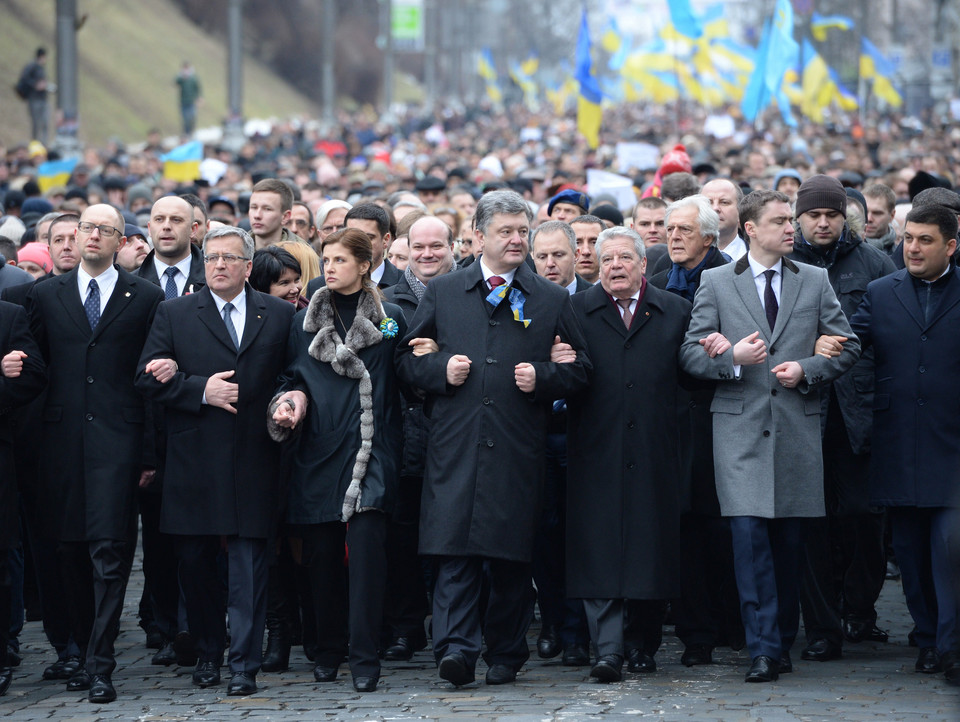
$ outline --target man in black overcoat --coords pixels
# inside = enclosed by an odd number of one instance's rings
[[[174,536],[189,626],[198,643],[199,660],[192,680],[201,688],[220,684],[219,670],[226,643],[226,630],[215,558],[225,537],[228,561],[228,608],[231,636],[229,664],[232,677],[227,693],[245,696],[256,691],[256,676],[261,665],[269,560],[268,540],[275,535],[278,510],[279,448],[268,436],[265,417],[276,381],[283,368],[294,305],[256,291],[247,284],[255,245],[251,236],[239,228],[222,227],[209,232],[204,241],[206,285],[200,292],[162,303],[140,360],[136,386],[150,399],[163,405],[168,435],[160,530]]]
[[[136,537],[136,491],[144,465],[145,403],[132,384],[137,362],[157,307],[164,295],[153,285],[113,265],[114,255],[125,242],[123,217],[114,207],[99,203],[84,210],[75,234],[82,262],[71,272],[34,285],[26,302],[33,334],[51,373],[43,415],[43,438],[58,451],[42,455],[39,473],[40,491],[48,506],[47,518],[59,543],[58,551],[68,595],[74,639],[86,654],[85,665],[66,682],[69,691],[89,689],[89,700],[108,703],[117,697],[110,678],[115,667],[114,645]]]
[[[8,638],[12,599],[10,559],[10,550],[19,545],[19,529],[17,479],[13,449],[17,410],[41,392],[45,382],[44,364],[36,344],[30,333],[26,314],[21,307],[0,301],[0,417],[0,621],[0,695],[4,694],[11,683],[12,672],[8,658]]]
[[[481,198],[475,219],[475,236],[484,249],[479,261],[462,271],[431,280],[397,358],[399,377],[426,392],[433,425],[427,455],[420,525],[420,553],[437,557],[433,621],[434,648],[441,678],[459,686],[472,682],[483,635],[486,640],[487,684],[511,683],[529,655],[525,637],[533,611],[530,563],[543,483],[543,455],[551,402],[587,385],[590,368],[581,331],[573,315],[568,292],[537,276],[525,262],[531,218],[527,204],[514,191],[494,191]],[[575,362],[559,364],[550,361],[551,346],[558,335],[578,352]],[[408,342],[415,339],[435,339],[440,352],[417,356]]]

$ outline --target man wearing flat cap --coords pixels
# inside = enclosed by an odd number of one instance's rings
[[[823,483],[826,515],[810,522],[801,600],[807,643],[800,656],[807,661],[827,661],[840,658],[844,639],[851,642],[869,641],[885,642],[888,635],[877,627],[875,604],[884,581],[883,514],[869,505],[867,475],[869,466],[873,397],[873,354],[868,350],[848,373],[821,388]],[[825,268],[847,320],[856,312],[870,282],[895,271],[891,258],[862,239],[846,222],[847,195],[839,180],[825,175],[815,175],[803,182],[798,190],[796,204],[797,233],[791,260]],[[832,549],[841,547],[843,564],[837,563]]]
[[[559,192],[550,199],[548,206],[548,215],[551,220],[558,220],[570,223],[572,219],[588,213],[590,206],[589,198],[585,193],[571,188]]]
[[[416,183],[415,188],[417,195],[423,203],[427,205],[445,202],[446,194],[446,183],[441,179],[434,176],[428,175]]]

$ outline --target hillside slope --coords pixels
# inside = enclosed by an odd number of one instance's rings
[[[198,127],[221,123],[227,112],[226,63],[227,51],[224,43],[203,33],[169,0],[78,0],[78,15],[88,15],[77,35],[79,61],[80,137],[84,142],[102,146],[112,136],[129,142],[142,140],[148,128],[156,126],[166,135],[180,132],[177,87],[173,81],[183,60],[188,59],[195,65],[203,87],[204,102],[198,113]],[[10,145],[30,140],[27,106],[14,95],[13,87],[22,66],[30,60],[39,45],[48,47],[48,76],[56,82],[55,32],[55,0],[0,0],[0,62],[5,80],[0,81],[0,143]],[[298,115],[317,116],[320,107],[301,94],[265,66],[247,57],[244,61],[244,118]],[[246,27],[245,43],[256,42],[252,28]],[[51,97],[51,109],[56,107],[56,99]]]

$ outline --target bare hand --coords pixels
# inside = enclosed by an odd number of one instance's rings
[[[18,378],[21,374],[23,367],[23,359],[29,357],[25,352],[17,350],[13,350],[0,360],[0,369],[2,369],[2,375],[7,378]]]
[[[178,364],[172,359],[152,359],[145,367],[145,373],[149,373],[153,375],[155,379],[161,383],[166,383],[171,380],[178,370]]]
[[[140,489],[146,489],[152,484],[155,479],[156,473],[155,469],[144,469],[141,473],[138,485]]]
[[[803,379],[805,375],[803,370],[799,363],[794,361],[781,363],[770,370],[776,375],[778,380],[784,388],[795,388]]]
[[[571,363],[576,361],[576,353],[570,345],[562,341],[558,334],[554,340],[551,350],[551,362],[556,363]]]
[[[447,364],[446,377],[449,384],[453,386],[460,386],[464,384],[470,371],[471,360],[467,356],[458,354],[451,357]]]
[[[205,388],[205,396],[208,404],[225,410],[236,415],[237,411],[233,405],[238,399],[238,385],[224,380],[233,376],[236,371],[230,370],[216,373],[208,378]]]
[[[740,340],[733,348],[733,363],[737,365],[755,365],[763,362],[767,357],[764,339],[759,338],[759,330]]]
[[[407,344],[412,347],[414,356],[420,356],[438,352],[439,351],[439,347],[436,341],[430,338],[413,338]]]
[[[843,350],[842,344],[848,340],[847,337],[839,336],[822,335],[815,343],[815,353],[823,356],[829,358],[840,356]]]
[[[525,393],[531,393],[535,390],[536,376],[535,368],[530,364],[525,362],[515,365],[515,382],[519,389]]]
[[[277,406],[272,418],[277,425],[285,428],[294,429],[304,416],[307,406],[307,397],[302,391],[296,390],[287,391],[277,399]]]
[[[718,355],[722,354],[732,346],[725,336],[718,332],[714,332],[699,341],[710,358],[714,358]]]

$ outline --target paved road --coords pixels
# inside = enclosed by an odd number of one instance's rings
[[[259,675],[260,691],[252,698],[226,698],[225,685],[212,691],[193,688],[189,669],[152,667],[142,631],[136,626],[136,606],[143,578],[138,568],[132,577],[118,645],[119,667],[113,678],[120,696],[116,703],[99,706],[87,703],[85,693],[67,694],[62,683],[42,682],[41,670],[54,659],[44,639],[40,623],[27,623],[21,638],[24,656],[8,694],[0,699],[0,719],[27,720],[207,720],[466,720],[482,718],[507,722],[539,722],[543,720],[633,719],[750,721],[809,720],[841,720],[851,722],[886,720],[960,721],[960,690],[946,685],[941,676],[929,677],[913,672],[916,651],[905,642],[910,625],[899,584],[887,581],[879,604],[880,626],[891,631],[891,643],[848,645],[841,660],[825,663],[799,662],[799,642],[794,651],[796,671],[773,684],[747,685],[742,680],[750,661],[745,651],[717,650],[715,665],[687,669],[679,663],[681,647],[668,628],[658,659],[659,671],[652,675],[629,675],[622,684],[600,685],[588,681],[588,668],[567,668],[554,661],[530,660],[515,684],[491,688],[481,682],[458,690],[437,678],[431,654],[421,651],[410,663],[386,663],[378,692],[365,695],[355,693],[345,664],[337,682],[321,685],[313,682],[311,665],[298,647],[292,656],[290,672]],[[477,677],[482,680],[482,662]]]

